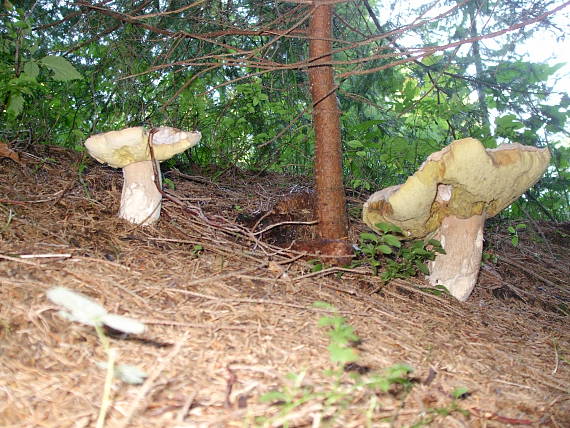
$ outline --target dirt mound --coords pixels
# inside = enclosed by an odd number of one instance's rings
[[[384,284],[365,269],[331,268],[316,272],[296,254],[259,239],[260,234],[235,221],[240,216],[266,211],[298,184],[293,178],[274,175],[262,177],[235,171],[218,179],[172,173],[167,175],[175,186],[165,203],[159,224],[141,229],[116,218],[123,178],[119,172],[105,168],[74,152],[52,147],[38,147],[34,153],[21,153],[22,164],[0,158],[0,426],[93,427],[100,411],[106,372],[97,365],[108,358],[92,328],[62,319],[44,292],[59,285],[93,297],[109,311],[145,321],[148,331],[140,338],[109,333],[120,363],[136,364],[150,376],[139,387],[115,381],[109,395],[112,404],[104,426],[171,427],[292,426],[384,427],[392,426],[491,427],[516,425],[570,427],[570,287],[569,225],[526,221],[527,229],[519,232],[520,244],[513,246],[506,222],[488,221],[485,263],[474,293],[465,304],[424,291],[423,279],[397,280]],[[328,330],[318,325],[319,318],[343,316],[361,340],[353,345],[361,358],[342,374],[331,374]],[[393,379],[384,370],[399,363],[411,365],[413,373]],[[351,240],[365,229],[356,215],[351,221]],[[315,301],[326,301],[340,310],[337,314],[312,306]],[[384,387],[365,383],[375,374],[389,383]],[[261,402],[260,397],[269,391],[281,391],[268,402]],[[364,203],[365,197],[349,199],[355,208]],[[364,373],[355,380],[354,371]]]

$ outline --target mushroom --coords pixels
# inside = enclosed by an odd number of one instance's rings
[[[133,127],[122,130],[93,135],[86,140],[85,145],[90,155],[100,162],[115,168],[122,168],[124,179],[119,213],[119,217],[135,224],[148,225],[155,223],[160,217],[162,195],[159,189],[162,184],[158,173],[158,183],[155,183],[155,174],[148,141],[151,133],[142,127]],[[200,132],[187,132],[169,127],[159,127],[152,130],[152,150],[156,164],[156,171],[160,171],[159,162],[170,158],[197,144],[201,137]]]
[[[548,150],[519,144],[503,144],[494,149],[486,149],[477,139],[467,138],[452,142],[449,146],[429,156],[416,173],[403,184],[386,188],[373,194],[363,206],[363,220],[368,226],[377,231],[376,225],[382,222],[391,223],[401,228],[405,239],[433,238],[440,241],[446,253],[437,255],[434,261],[428,264],[430,274],[427,278],[432,285],[444,285],[455,298],[463,302],[469,297],[475,285],[480,267],[482,254],[484,222],[511,204],[540,178],[549,164],[550,154]]]

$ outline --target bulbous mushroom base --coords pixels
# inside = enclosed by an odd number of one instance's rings
[[[132,223],[145,226],[155,223],[160,218],[162,195],[158,189],[154,179],[154,173],[152,161],[142,161],[127,165],[123,169],[124,182],[122,192],[121,203],[119,213],[119,217],[124,219]],[[158,161],[156,163],[157,171],[161,171]],[[159,174],[159,187],[161,184]]]
[[[481,262],[483,242],[483,230],[485,219],[485,215],[476,215],[466,219],[462,219],[454,216],[449,216],[444,219],[437,234],[434,238],[440,241],[447,254],[438,254],[434,261],[428,264],[430,275],[426,277],[432,285],[444,285],[454,297],[461,301],[466,301],[476,284]]]

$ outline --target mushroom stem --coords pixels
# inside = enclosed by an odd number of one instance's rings
[[[477,215],[464,219],[451,215],[444,218],[437,234],[434,238],[439,240],[447,254],[438,254],[434,261],[429,263],[430,274],[427,278],[432,285],[444,285],[454,297],[461,301],[466,301],[476,284],[482,256],[483,238],[483,229],[486,215]]]
[[[127,220],[133,223],[143,225],[150,225],[158,221],[160,216],[162,195],[158,189],[154,179],[154,173],[152,160],[131,163],[123,168],[124,183],[123,185],[119,217]],[[156,161],[157,171],[160,171],[159,161]],[[158,178],[159,182],[158,185],[162,186],[160,174]]]

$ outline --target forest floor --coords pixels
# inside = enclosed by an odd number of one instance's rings
[[[529,228],[520,232],[520,244],[513,247],[506,222],[488,220],[485,251],[497,258],[484,263],[474,294],[464,303],[426,291],[423,278],[398,279],[385,284],[366,267],[343,271],[332,267],[318,272],[294,253],[269,244],[264,238],[293,237],[297,227],[306,234],[310,226],[284,225],[259,234],[236,221],[253,213],[271,210],[279,200],[302,188],[298,178],[227,171],[215,180],[205,173],[192,175],[166,174],[176,188],[170,191],[178,200],[164,200],[161,219],[154,227],[136,227],[116,217],[122,186],[122,172],[104,167],[63,148],[41,146],[21,153],[21,163],[0,157],[0,427],[94,427],[100,411],[106,374],[99,364],[108,358],[93,328],[63,319],[45,292],[59,285],[89,295],[110,311],[143,321],[148,329],[139,337],[108,332],[112,348],[118,351],[118,362],[135,365],[149,374],[143,385],[131,385],[115,380],[110,391],[110,408],[104,425],[108,427],[320,427],[488,427],[519,426],[570,427],[570,224],[525,221]],[[330,329],[318,325],[321,318],[332,319],[340,314],[361,339],[355,346],[360,360],[340,371],[328,351]],[[352,194],[349,199],[352,243],[365,229],[357,214],[367,195]],[[313,305],[317,301],[326,301],[339,309],[336,314]],[[414,368],[410,375],[389,370],[399,363]],[[283,393],[266,402],[259,398],[272,390]]]

